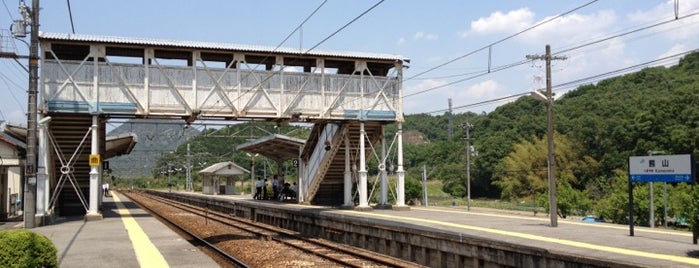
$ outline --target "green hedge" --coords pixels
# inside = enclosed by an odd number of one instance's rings
[[[0,267],[50,267],[58,267],[57,260],[57,251],[52,242],[45,236],[26,230],[17,229],[19,230],[12,230],[0,231]]]

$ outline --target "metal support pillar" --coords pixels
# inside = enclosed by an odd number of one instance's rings
[[[255,159],[254,155],[251,155],[251,162],[250,173],[251,179],[250,177],[251,189],[251,197],[254,197],[256,193],[256,183],[255,176],[256,178],[255,169]]]
[[[89,195],[90,193],[89,202],[89,209],[85,219],[101,219],[102,217],[98,210],[98,199],[100,196],[100,188],[99,181],[100,173],[98,165],[92,165],[90,168],[90,182]],[[98,118],[97,114],[92,116],[91,139],[91,155],[99,155],[98,122]]]
[[[351,172],[350,145],[349,135],[345,135],[344,137],[345,151],[344,149],[345,157],[344,185],[343,190],[344,195],[344,199],[343,206],[347,208],[350,208],[354,206],[352,198],[352,181]]]
[[[360,149],[359,154],[360,158],[359,177],[359,183],[358,187],[359,195],[359,205],[355,208],[361,210],[366,209],[370,209],[369,204],[368,206],[367,178],[366,161],[365,157],[366,153],[365,146],[365,125],[362,121],[360,124],[360,132],[359,141]]]
[[[298,159],[299,168],[297,172],[298,172],[297,193],[297,203],[301,203],[305,202],[305,197],[304,195],[306,191],[303,185],[306,180],[306,165],[302,158]],[[299,156],[301,156],[303,151],[303,146],[299,146]]]
[[[379,164],[379,169],[381,182],[380,183],[381,188],[380,205],[384,206],[388,206],[388,185],[386,165],[386,141],[384,135],[384,129],[382,125],[381,133],[382,131],[381,138],[381,160]]]
[[[49,120],[41,119],[39,123],[38,134],[39,132],[38,157],[37,182],[37,187],[36,216],[41,219],[40,225],[45,225],[44,218],[49,214],[48,210],[49,206],[49,187],[48,170],[49,168],[47,164],[49,163],[48,156],[48,139],[47,135],[48,127],[48,122],[40,122]]]

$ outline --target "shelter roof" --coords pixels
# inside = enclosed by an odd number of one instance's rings
[[[227,43],[191,41],[164,39],[133,37],[104,36],[100,35],[77,34],[39,32],[40,39],[47,40],[114,44],[137,46],[148,46],[178,48],[244,52],[269,53],[299,55],[314,57],[330,57],[393,61],[401,61],[410,62],[408,58],[399,55],[378,53],[354,52],[327,50],[317,50],[305,51],[294,48],[275,47],[254,45],[244,45]]]
[[[229,161],[224,162],[220,162],[212,165],[201,170],[198,174],[206,176],[233,176],[245,174],[250,172],[248,170],[239,166],[233,162]]]
[[[300,148],[305,144],[304,140],[283,135],[278,134],[274,134],[251,141],[236,146],[236,150],[242,150],[247,152],[260,154],[270,159],[280,162],[286,161],[286,160],[298,158],[300,153]]]
[[[103,158],[105,159],[126,154],[130,154],[133,149],[138,141],[137,135],[134,133],[124,133],[116,135],[108,136],[105,139],[105,152]]]
[[[104,159],[108,159],[112,157],[126,154],[130,154],[138,141],[136,133],[125,133],[123,134],[108,136],[105,139],[105,151],[103,157]],[[26,149],[27,128],[23,126],[13,125],[5,123],[0,129],[0,134],[2,135],[2,139],[12,143],[20,148]]]

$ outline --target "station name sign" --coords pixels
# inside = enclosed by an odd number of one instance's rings
[[[683,155],[667,155],[645,156],[635,156],[629,157],[629,173],[631,182],[693,182],[693,157],[689,154]]]

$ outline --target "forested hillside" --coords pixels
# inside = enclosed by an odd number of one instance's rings
[[[566,191],[570,190],[577,203],[610,198],[619,180],[625,178],[628,156],[647,155],[649,151],[662,151],[667,154],[697,153],[699,143],[699,53],[687,55],[677,66],[647,68],[639,72],[605,80],[593,85],[585,85],[558,97],[554,104],[556,159],[561,202],[566,202]],[[487,115],[457,114],[452,117],[456,125],[468,121],[473,125],[470,134],[475,151],[471,158],[472,197],[504,198],[517,200],[535,198],[545,203],[546,189],[546,126],[545,103],[531,97],[523,97],[513,102],[499,107]],[[445,190],[457,196],[465,196],[465,146],[462,127],[455,127],[455,137],[448,139],[448,115],[407,115],[404,129],[422,131],[432,143],[421,145],[408,145],[406,151],[408,173],[415,177],[420,175],[418,168],[424,163],[436,170],[433,178],[445,181]],[[600,210],[589,204],[579,210]],[[637,191],[645,191],[642,184]]]

